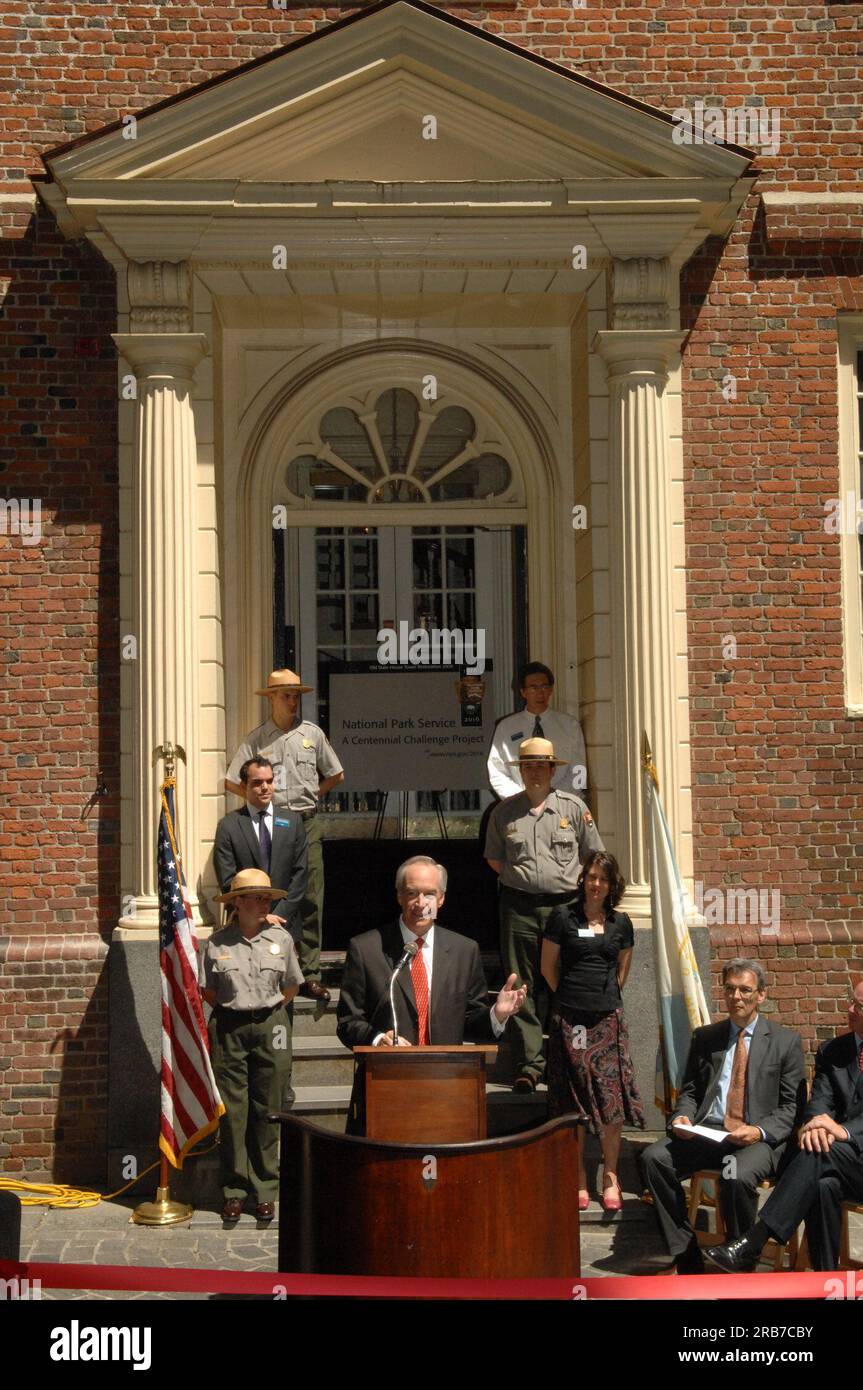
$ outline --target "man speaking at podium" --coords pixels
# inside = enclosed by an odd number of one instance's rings
[[[511,975],[491,1007],[477,943],[435,924],[438,912],[445,901],[446,869],[427,856],[413,856],[400,866],[396,875],[396,894],[402,913],[398,922],[360,934],[350,940],[338,1007],[337,1035],[345,1046],[402,1046],[460,1044],[465,1040],[491,1043],[502,1034],[509,1018],[520,1010],[526,990],[513,988],[516,977]],[[357,1069],[346,1132],[355,1134],[364,1132],[362,1069]],[[396,970],[393,991],[395,1019],[391,1008],[390,983]]]

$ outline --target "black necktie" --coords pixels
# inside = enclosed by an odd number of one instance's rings
[[[535,720],[532,737],[537,737],[544,738],[544,732],[539,715],[535,715]]]
[[[259,838],[260,851],[263,869],[269,874],[271,857],[271,837],[268,826],[266,817],[266,813],[260,813],[259,818],[259,827],[260,831]]]

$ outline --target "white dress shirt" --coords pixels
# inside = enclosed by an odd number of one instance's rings
[[[428,984],[429,1018],[431,1018],[434,951],[434,924],[423,934],[422,960],[425,966]],[[406,946],[419,940],[418,934],[412,931],[400,917],[399,924],[403,941]],[[505,1028],[506,1024],[499,1021],[492,1005],[490,1011],[491,1022],[494,1038],[500,1037]],[[378,1046],[385,1033],[380,1031],[373,1040],[373,1046]],[[402,969],[409,969],[411,962]]]
[[[533,736],[536,716],[525,710],[505,717],[496,724],[487,763],[489,782],[493,791],[502,799],[516,795],[525,789],[518,766],[510,766],[509,761],[517,760],[520,743]],[[568,765],[556,768],[551,785],[556,789],[574,792],[584,799],[587,784],[585,743],[580,723],[574,716],[552,709],[539,716],[544,737],[552,742],[557,757],[564,759]],[[573,775],[577,767],[585,770],[578,779],[581,787],[574,785]]]
[[[254,831],[260,845],[261,816],[266,820],[272,843],[274,835],[274,807],[272,801],[267,807],[260,811],[257,809],[249,806],[249,812],[252,819]]]

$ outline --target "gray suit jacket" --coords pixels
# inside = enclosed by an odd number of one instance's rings
[[[750,1042],[745,1103],[746,1123],[762,1127],[772,1147],[783,1144],[793,1131],[806,1100],[806,1073],[801,1041],[798,1033],[771,1022],[760,1013]],[[719,1079],[729,1042],[731,1026],[728,1019],[696,1029],[693,1034],[684,1079],[674,1114],[687,1116],[693,1123],[700,1123],[708,1112],[718,1089]]]
[[[287,890],[284,897],[273,903],[272,912],[285,918],[285,926],[297,946],[300,938],[302,925],[300,909],[307,887],[307,848],[305,827],[301,816],[296,812],[282,808],[275,808],[269,876],[272,884]],[[242,869],[263,867],[258,839],[248,806],[223,816],[217,827],[214,848],[214,863],[221,890],[226,892],[235,874]]]

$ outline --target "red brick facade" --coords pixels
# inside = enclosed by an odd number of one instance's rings
[[[458,18],[667,112],[699,102],[729,107],[755,101],[782,113],[780,152],[758,158],[758,185],[725,246],[708,241],[683,273],[682,298],[686,340],[683,381],[695,869],[705,884],[767,884],[782,892],[782,934],[771,943],[742,929],[715,930],[717,962],[745,948],[775,970],[773,997],[809,1045],[841,1023],[849,976],[863,967],[863,748],[860,725],[845,716],[838,538],[824,535],[823,502],[837,493],[836,313],[863,309],[863,234],[860,206],[831,202],[831,195],[860,192],[860,44],[863,4],[758,6],[725,4],[450,10]],[[0,1168],[100,1180],[105,1114],[107,1025],[104,949],[119,914],[119,794],[117,476],[113,272],[87,244],[64,242],[50,213],[0,208],[0,393],[3,399],[0,481],[3,496],[41,496],[45,539],[38,547],[1,534],[0,746],[6,801],[0,836],[9,882],[2,905],[0,1031]],[[43,152],[244,63],[344,16],[344,10],[283,12],[263,4],[151,3],[40,5],[7,0],[0,23],[0,192],[28,193]],[[761,191],[822,192],[823,202],[762,208]],[[728,371],[738,379],[737,400],[726,402],[720,386]],[[722,660],[724,635],[737,639],[737,661]]]

